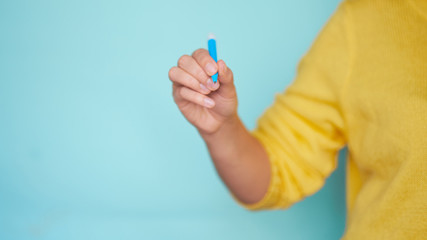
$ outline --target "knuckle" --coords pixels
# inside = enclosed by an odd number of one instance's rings
[[[229,69],[227,69],[228,73],[230,78],[233,79],[234,77],[234,76],[233,72]]]
[[[178,66],[180,66],[180,67],[185,65],[186,61],[187,63],[190,57],[191,59],[191,57],[187,55],[185,55],[181,56],[178,60]]]
[[[193,52],[193,56],[197,57],[195,56],[201,56],[208,50],[201,48],[198,49]]]
[[[171,68],[170,69],[168,73],[169,78],[172,82],[175,77],[178,69],[176,66],[175,66]]]
[[[224,74],[228,77],[226,78],[232,79],[233,77],[233,73],[230,68],[225,66],[224,72],[225,70]]]
[[[179,71],[180,71],[178,67],[172,67],[169,71],[169,78],[172,82],[176,82],[178,77],[179,77]]]

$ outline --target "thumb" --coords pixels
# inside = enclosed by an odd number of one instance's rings
[[[220,83],[220,87],[217,91],[220,95],[226,98],[232,98],[236,97],[236,92],[234,84],[234,80],[233,73],[230,68],[229,69],[223,60],[219,60],[217,63],[219,68],[218,75],[218,79]]]
[[[233,84],[233,75],[232,71],[228,68],[224,61],[225,60],[219,60],[217,63],[219,67],[218,76],[221,85]]]

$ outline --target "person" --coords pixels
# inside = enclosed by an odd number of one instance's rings
[[[284,92],[276,95],[274,102],[260,117],[254,130],[247,130],[237,114],[237,98],[232,71],[222,59],[215,63],[206,49],[197,49],[191,56],[185,55],[179,58],[177,66],[171,68],[168,75],[172,83],[174,101],[186,119],[195,126],[205,142],[218,173],[238,203],[251,210],[286,208],[319,190],[328,176],[336,167],[336,152],[347,144],[349,153],[347,168],[347,202],[348,218],[343,239],[426,239],[427,233],[427,0],[347,0],[340,4],[299,64],[295,80]],[[210,78],[217,71],[219,75],[219,83],[214,84]]]

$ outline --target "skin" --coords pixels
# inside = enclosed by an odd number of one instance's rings
[[[213,162],[220,177],[232,193],[236,197],[243,203],[252,204],[261,200],[266,193],[270,182],[270,166],[267,153],[258,140],[252,136],[243,124],[237,113],[237,96],[234,82],[233,73],[223,60],[216,62],[212,59],[206,49],[198,49],[190,56],[185,54],[179,58],[177,66],[172,67],[169,71],[169,78],[172,82],[173,94],[174,101],[185,118],[197,129],[207,146]],[[211,78],[218,71],[218,81],[214,84]]]

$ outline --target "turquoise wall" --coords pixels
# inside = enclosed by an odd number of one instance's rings
[[[239,98],[239,112],[247,127],[253,128],[257,118],[272,101],[275,93],[282,91],[294,78],[296,65],[337,5],[339,0],[317,1],[225,1],[133,1],[129,0],[75,1],[43,1],[1,0],[0,5],[0,239],[203,239],[338,239],[343,233],[345,224],[344,177],[344,161],[340,160],[340,167],[328,180],[325,188],[315,195],[285,211],[249,212],[239,207],[232,199],[215,172],[204,145],[197,133],[182,117],[172,100],[168,71],[182,54],[188,54],[200,47],[206,47],[207,32],[214,32],[218,39],[218,55],[225,60],[234,71]]]

